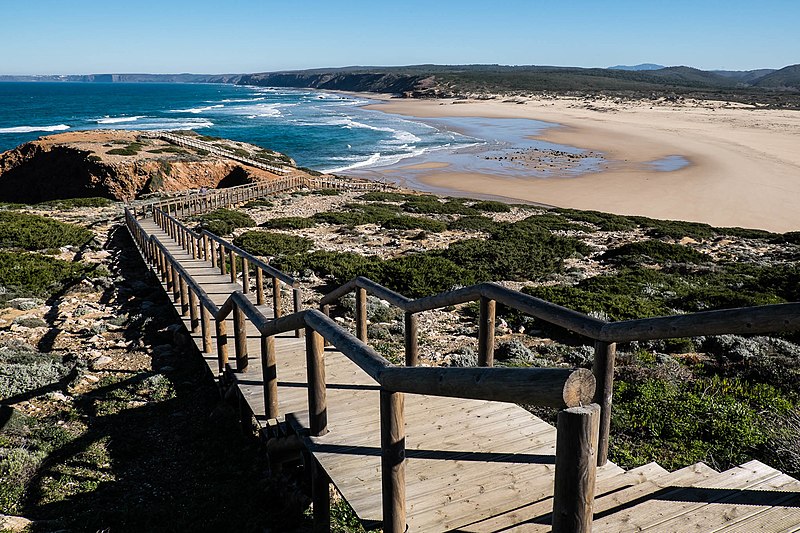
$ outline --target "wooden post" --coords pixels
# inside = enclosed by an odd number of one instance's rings
[[[219,247],[219,264],[220,270],[222,275],[225,275],[227,271],[226,266],[226,256],[224,247],[220,244]]]
[[[277,277],[272,277],[273,297],[273,302],[274,318],[278,318],[282,316],[281,307],[281,294],[279,281]]]
[[[326,304],[321,306],[321,312],[326,316],[330,318],[330,314],[331,306],[328,304]],[[326,340],[328,339],[324,339],[324,346],[328,346],[331,344]]]
[[[190,289],[188,292],[189,305],[190,323],[190,328],[193,333],[197,331],[199,325],[197,305],[198,306],[197,297],[194,291]]]
[[[405,466],[404,395],[402,393],[380,390],[381,451],[381,470],[382,492],[383,527],[384,533],[404,533],[406,529]]]
[[[162,282],[167,283],[167,291],[170,288],[168,284],[167,260],[165,255],[159,247],[158,249],[158,259],[159,267],[161,275]]]
[[[293,308],[295,313],[299,312],[301,308],[301,290],[298,286],[293,289]],[[301,338],[303,335],[303,330],[298,328],[295,332],[295,338]]]
[[[238,372],[246,372],[248,367],[247,327],[247,322],[243,311],[238,305],[234,305],[233,311],[236,361],[236,368]]]
[[[173,301],[178,302],[180,298],[180,277],[178,274],[176,266],[171,264],[172,277],[173,283],[172,281],[173,289]]]
[[[230,270],[230,280],[232,284],[236,282],[237,273],[236,256],[233,249],[229,250]]]
[[[218,258],[217,248],[215,240],[210,242],[211,252],[211,258],[212,268],[217,268]]]
[[[418,350],[418,325],[417,316],[410,312],[405,312],[404,322],[405,328],[405,336],[404,340],[405,350],[405,362],[406,366],[417,366],[419,361]]]
[[[496,307],[496,302],[488,298],[481,296],[480,301],[479,334],[479,343],[478,366],[482,366],[489,367],[493,366],[494,354],[495,321]]]
[[[242,260],[242,285],[244,294],[248,294],[250,291],[249,261],[243,257]]]
[[[228,361],[228,349],[227,344],[228,340],[225,321],[222,319],[217,318],[216,321],[217,348],[218,352],[218,359],[219,373],[223,374]]]
[[[356,287],[356,305],[355,309],[356,327],[356,337],[363,342],[367,342],[367,297],[366,290],[360,287]]]
[[[202,241],[203,257],[205,261],[209,261],[209,244],[208,237],[206,234],[202,234]]]
[[[311,478],[313,517],[313,533],[330,533],[330,481],[324,470],[315,458],[311,455]]]
[[[185,279],[181,276],[179,279],[180,287],[180,297],[181,315],[186,316],[189,311],[188,287]]]
[[[600,406],[595,403],[586,406],[569,408],[558,413],[552,528],[553,533],[591,533],[597,461],[597,442],[600,414]]]
[[[267,418],[272,419],[279,417],[278,398],[277,375],[274,336],[261,336],[261,359],[263,382],[263,391],[264,395],[265,411]]]
[[[211,353],[212,348],[212,344],[210,322],[210,314],[207,308],[201,303],[200,305],[201,327],[203,343],[203,352],[209,354]]]
[[[323,340],[322,336],[310,327],[306,327],[306,349],[308,392],[308,411],[310,436],[320,436],[327,433],[327,420],[326,387]]]
[[[593,369],[597,385],[594,402],[600,406],[601,410],[599,426],[599,432],[597,458],[597,466],[606,465],[609,445],[612,404],[614,377],[616,344],[597,341],[595,345],[595,355]]]
[[[263,275],[263,270],[256,264],[256,295],[257,305],[263,305],[265,302],[264,292]]]

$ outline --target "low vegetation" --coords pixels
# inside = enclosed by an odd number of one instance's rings
[[[91,272],[88,266],[79,263],[69,262],[36,253],[26,252],[0,251],[0,282],[5,290],[0,296],[0,304],[12,298],[32,296],[47,297],[60,290],[67,284],[75,282],[85,275]]]
[[[137,155],[142,148],[143,148],[143,144],[138,142],[132,142],[127,144],[124,148],[114,148],[107,151],[107,154],[112,155],[132,156]]]
[[[234,244],[253,254],[257,255],[275,257],[282,257],[304,253],[311,249],[313,245],[313,240],[292,235],[263,231],[248,231],[240,235],[233,240]]]
[[[196,217],[199,222],[199,229],[204,229],[217,235],[228,235],[232,233],[234,229],[240,228],[251,227],[256,225],[255,221],[248,215],[239,211],[227,209],[219,209]]]
[[[101,208],[113,206],[114,201],[107,198],[99,197],[87,197],[85,198],[74,198],[53,200],[37,204],[37,206],[51,207],[55,209],[64,210],[83,208]]]
[[[54,219],[32,214],[8,211],[1,211],[0,216],[0,248],[18,248],[28,250],[39,250],[57,248],[64,246],[83,246],[93,239],[92,232],[77,225],[60,222]]]

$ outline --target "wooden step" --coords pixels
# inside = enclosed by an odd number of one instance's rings
[[[647,530],[664,532],[686,530],[692,524],[702,524],[703,530],[708,532],[729,531],[755,531],[759,530],[776,531],[786,529],[782,527],[776,529],[769,525],[778,516],[783,520],[791,516],[794,522],[783,522],[788,525],[800,526],[800,481],[779,472],[775,477],[738,489],[721,489],[723,496],[715,502],[702,504],[683,515],[667,521]]]
[[[660,478],[656,483],[663,486],[658,490],[651,491],[641,497],[608,507],[604,512],[601,505],[596,507],[594,530],[600,532],[640,531],[656,526],[673,518],[684,514],[698,507],[698,502],[713,501],[725,493],[717,489],[733,489],[744,488],[775,477],[779,472],[756,461],[752,461],[743,465],[724,472],[699,476],[692,480],[674,476],[679,472]],[[714,471],[703,465],[708,470]]]

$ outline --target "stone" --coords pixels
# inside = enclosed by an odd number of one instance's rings
[[[16,299],[9,300],[7,304],[11,307],[18,310],[26,311],[34,309],[44,304],[42,300],[35,298],[14,298]]]
[[[92,370],[96,370],[101,368],[107,365],[113,361],[111,357],[103,355],[96,358],[91,361],[89,366]]]
[[[34,522],[26,518],[18,516],[4,515],[0,514],[0,530],[4,531],[8,531],[13,533],[17,532],[21,532],[32,526]]]

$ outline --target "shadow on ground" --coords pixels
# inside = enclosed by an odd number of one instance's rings
[[[235,412],[221,400],[217,385],[194,346],[181,346],[173,342],[170,350],[153,356],[151,369],[108,372],[93,389],[76,398],[74,411],[68,415],[82,421],[87,431],[52,450],[38,468],[26,492],[23,515],[42,522],[32,530],[163,532],[182,531],[308,531],[310,521],[302,514],[308,500],[298,491],[287,490],[293,483],[287,478],[271,478],[260,441],[240,429]],[[164,326],[180,323],[155,278],[146,270],[125,229],[120,226],[113,233],[107,246],[123,250],[113,269],[127,281],[106,290],[104,301],[112,301],[131,316],[125,337],[147,346],[164,345]]]

